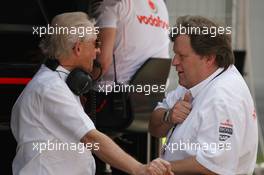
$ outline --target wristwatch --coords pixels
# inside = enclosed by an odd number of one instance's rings
[[[163,118],[163,122],[169,124],[170,122],[169,113],[170,115],[170,110],[168,110],[164,113]]]

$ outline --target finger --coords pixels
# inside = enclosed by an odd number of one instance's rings
[[[187,115],[190,113],[191,109],[189,108],[188,104],[182,104],[182,106],[178,108],[178,112],[183,113]],[[187,102],[186,101],[186,103],[187,103]],[[184,107],[184,105],[185,105],[185,106]]]
[[[172,110],[172,114],[177,114],[179,112],[189,114],[189,113],[191,109],[190,109],[187,107],[185,107],[189,105],[179,103],[179,104],[175,106]],[[186,101],[185,103],[187,103]]]
[[[171,166],[170,162],[164,160],[160,158],[159,158],[155,160],[158,160],[163,167],[164,167],[164,170],[168,172],[171,171]]]
[[[182,123],[186,120],[185,119],[178,117],[177,117],[174,123]]]
[[[189,110],[191,110],[192,106],[191,103],[183,101],[180,101],[176,102],[177,103],[173,106],[173,110],[179,110],[183,108],[185,108]]]
[[[163,174],[161,173],[165,171],[164,170],[162,171],[159,166],[160,165],[157,165],[153,160],[149,165],[149,169],[152,173],[157,174]]]
[[[183,117],[179,117],[179,115],[176,116],[172,116],[170,120],[170,122],[174,124],[181,123],[186,119]]]
[[[165,175],[173,175],[175,174],[171,171],[167,171]]]
[[[172,115],[171,118],[171,122],[173,122],[173,123],[178,121],[185,120],[186,117],[184,113],[177,112],[177,113]]]
[[[179,117],[184,119],[189,115],[190,111],[189,109],[177,109],[175,110],[174,110],[172,114],[172,118]]]
[[[186,92],[188,93],[185,93],[183,101],[187,102],[191,102],[192,98],[192,96],[190,92]]]
[[[153,169],[153,168],[148,165],[148,166],[145,173],[143,174],[150,175],[155,175],[156,174]]]
[[[192,107],[191,103],[190,102],[182,101],[178,104],[181,106],[190,110]]]
[[[166,174],[169,175],[174,175],[174,173],[172,171],[171,163],[167,161],[161,159],[163,164],[167,169]]]
[[[156,171],[161,174],[162,174],[167,171],[167,169],[159,160],[155,159],[152,163],[152,165],[155,165],[152,167],[156,168]]]

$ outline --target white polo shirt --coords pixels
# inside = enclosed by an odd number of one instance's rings
[[[181,124],[177,124],[170,138],[171,130],[168,134],[169,139],[164,147],[163,158],[169,161],[186,159],[191,156],[195,156],[197,161],[202,165],[212,171],[218,174],[228,175],[239,174],[245,174],[252,173],[254,169],[256,160],[258,140],[258,134],[256,114],[253,101],[249,90],[243,78],[233,64],[226,71],[222,72],[223,68],[220,68],[209,77],[192,88],[189,89],[193,96],[192,109],[185,121]],[[162,108],[169,109],[173,107],[177,100],[182,99],[187,91],[184,87],[180,86],[177,89],[169,93],[163,101],[156,108]]]
[[[169,25],[168,12],[164,0],[157,0],[153,1],[145,0],[104,0],[98,10],[100,14],[97,20],[97,25],[101,28],[116,28],[116,38],[114,46],[114,53],[116,62],[117,78],[118,82],[123,83],[127,83],[135,73],[143,64],[148,59],[151,57],[164,58],[169,58],[169,44],[168,29]],[[109,70],[102,78],[102,82],[110,82],[108,84],[114,81],[114,68],[112,63]]]
[[[91,151],[83,148],[80,142],[81,138],[88,132],[95,128],[93,123],[84,111],[81,104],[78,96],[74,95],[68,87],[65,81],[69,72],[61,66],[57,67],[57,71],[53,71],[43,65],[23,91],[17,100],[12,110],[11,123],[11,129],[18,144],[16,157],[13,162],[13,175],[56,175],[60,174],[67,175],[72,175],[95,174],[95,163]],[[59,143],[64,143],[64,147],[59,146]]]

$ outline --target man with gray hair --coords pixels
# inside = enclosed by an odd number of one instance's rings
[[[253,100],[249,90],[243,78],[234,65],[234,58],[231,46],[230,32],[228,27],[220,27],[212,21],[203,17],[197,16],[184,16],[178,18],[176,26],[172,31],[171,39],[174,43],[173,49],[175,53],[172,63],[177,69],[179,80],[179,86],[174,90],[167,94],[166,98],[160,103],[156,107],[152,114],[149,126],[149,130],[152,135],[158,137],[163,137],[167,135],[167,140],[162,153],[162,157],[166,160],[171,162],[172,170],[175,174],[220,174],[224,175],[245,174],[251,174],[255,166],[258,142],[258,134],[256,114]],[[180,28],[185,29],[180,32]]]
[[[85,175],[91,175],[95,174],[95,163],[91,152],[95,153],[99,158],[115,167],[124,171],[130,174],[140,175],[149,174],[154,175],[171,174],[170,169],[170,164],[162,159],[156,159],[147,165],[143,165],[127,154],[121,149],[108,137],[101,132],[97,131],[93,123],[84,111],[80,102],[79,91],[76,92],[69,82],[73,81],[78,84],[77,79],[69,79],[75,70],[80,70],[77,77],[85,80],[85,90],[89,83],[88,73],[92,72],[93,65],[93,61],[100,50],[96,45],[97,30],[89,20],[87,15],[82,12],[74,12],[57,15],[53,18],[50,30],[52,34],[47,36],[40,44],[42,50],[50,60],[41,66],[39,70],[21,94],[12,109],[11,124],[12,131],[18,143],[16,156],[13,162],[13,175]]]

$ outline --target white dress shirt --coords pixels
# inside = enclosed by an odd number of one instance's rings
[[[11,123],[11,128],[16,140],[18,144],[16,157],[13,162],[13,175],[57,175],[61,174],[66,175],[80,175],[87,174],[91,175],[95,173],[95,165],[93,157],[91,153],[88,149],[78,149],[73,146],[80,146],[80,141],[83,136],[90,131],[95,128],[93,123],[84,111],[80,102],[79,97],[73,94],[65,82],[69,71],[60,66],[57,69],[57,71],[53,71],[43,65],[23,91],[17,100],[12,110]],[[64,143],[65,147],[58,147],[58,143]]]
[[[212,171],[218,174],[228,175],[239,174],[248,174],[253,172],[255,166],[257,151],[258,139],[257,120],[253,101],[248,88],[243,78],[233,64],[226,71],[222,72],[224,68],[219,68],[210,76],[189,90],[193,97],[191,112],[182,124],[177,124],[170,138],[164,147],[163,159],[170,161],[184,159],[194,155],[197,161],[202,165]],[[173,107],[177,100],[182,99],[187,91],[184,87],[180,86],[177,89],[169,93],[163,101],[156,108],[160,108],[169,109]],[[171,134],[171,130],[168,134],[168,138]]]

